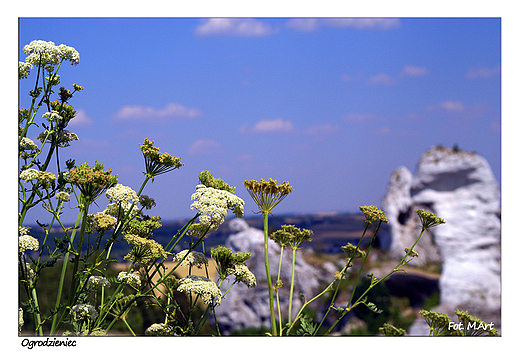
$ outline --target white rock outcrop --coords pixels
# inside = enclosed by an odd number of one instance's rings
[[[497,182],[487,161],[477,154],[443,147],[434,147],[425,152],[419,162],[414,176],[405,166],[397,169],[392,175],[382,206],[389,220],[389,232],[384,242],[391,256],[400,259],[404,254],[404,247],[410,247],[420,232],[420,225],[415,210],[420,208],[431,211],[445,220],[446,224],[432,228],[423,235],[416,248],[420,256],[410,264],[424,264],[430,262],[441,262],[442,271],[439,283],[441,308],[448,312],[458,309],[485,309],[486,313],[500,311],[501,268],[500,249],[501,230],[500,211],[500,192]]]
[[[257,285],[254,289],[240,283],[235,284],[225,297],[220,306],[216,308],[216,312],[219,328],[222,333],[227,334],[231,331],[249,328],[271,327],[268,294],[267,280],[264,262],[264,231],[251,227],[242,219],[232,219],[229,224],[232,233],[227,240],[225,246],[231,248],[236,252],[251,252],[252,256],[246,263],[251,272],[256,275]],[[297,254],[295,262],[295,287],[293,297],[293,317],[302,305],[299,294],[304,293],[308,299],[317,293],[319,282],[320,272],[305,261],[301,249]],[[292,264],[292,253],[289,249],[283,252],[281,278],[283,286],[280,290],[280,300],[283,317],[288,315],[288,303]],[[270,239],[268,244],[270,268],[273,284],[276,280],[280,257],[280,247]],[[232,282],[224,283],[221,291],[225,292]]]

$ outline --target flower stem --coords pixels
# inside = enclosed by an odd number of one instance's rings
[[[268,218],[269,212],[264,212],[264,258],[265,262],[266,274],[268,286],[269,298],[270,312],[272,331],[272,336],[277,336],[277,333],[274,308],[273,290],[270,270],[269,265],[268,241],[269,240],[268,235]]]
[[[292,268],[291,285],[290,289],[289,304],[288,314],[289,318],[289,325],[291,324],[292,320],[291,312],[293,299],[294,282],[295,270],[295,264],[296,252],[296,248],[293,248]]]

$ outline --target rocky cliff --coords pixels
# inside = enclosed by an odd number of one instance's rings
[[[439,285],[440,291],[440,305],[437,310],[442,310],[451,315],[455,309],[474,311],[475,315],[487,316],[492,318],[482,318],[485,322],[499,321],[501,281],[500,252],[501,224],[499,215],[500,209],[500,192],[497,182],[489,165],[485,159],[477,154],[443,147],[434,147],[425,152],[418,163],[415,175],[404,167],[400,167],[392,174],[382,206],[389,220],[389,227],[381,243],[387,247],[390,256],[401,259],[404,254],[404,249],[412,244],[420,231],[420,225],[414,210],[421,208],[431,211],[445,220],[446,224],[433,228],[422,237],[416,248],[420,256],[411,263],[415,264],[425,264],[431,262],[440,262],[442,269]],[[412,328],[412,334],[425,334],[423,326],[418,324]]]
[[[256,275],[257,283],[256,288],[249,288],[245,285],[240,283],[234,285],[220,306],[216,308],[216,312],[219,328],[222,333],[227,334],[233,330],[239,330],[247,328],[271,328],[267,284],[264,261],[264,236],[263,231],[249,226],[243,219],[232,219],[229,224],[232,233],[226,241],[226,247],[230,247],[236,252],[249,252],[253,254],[247,262],[247,266]],[[292,308],[298,310],[301,306],[300,293],[304,294],[309,298],[316,295],[319,285],[320,271],[311,266],[305,261],[301,250],[297,252],[295,263],[295,286]],[[285,250],[282,259],[282,267],[281,278],[284,285],[280,290],[280,298],[282,315],[287,315],[292,262],[292,252]],[[276,281],[277,274],[280,257],[280,248],[274,241],[269,240],[269,261],[273,281]],[[222,289],[224,293],[231,283],[224,283]]]

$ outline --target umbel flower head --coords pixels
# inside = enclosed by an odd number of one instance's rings
[[[293,225],[281,225],[282,229],[276,231],[272,233],[269,237],[277,243],[282,247],[288,247],[292,249],[298,249],[300,245],[307,241],[311,241],[313,240],[309,237],[313,234],[313,230],[304,229],[300,229]]]
[[[166,258],[167,256],[166,252],[160,244],[153,240],[140,237],[136,235],[128,234],[123,237],[132,247],[131,252],[123,258],[125,259],[145,264],[147,264],[157,258]]]
[[[241,265],[245,266],[245,262],[252,256],[252,253],[246,252],[235,252],[230,248],[222,246],[211,248],[211,255],[215,262],[220,279],[226,279],[230,275],[234,273],[238,281],[248,278],[244,281],[249,287],[252,283],[251,276],[245,273],[245,269]],[[256,286],[256,278],[254,283]]]
[[[147,138],[145,138],[143,145],[139,144],[145,160],[146,173],[145,173],[148,177],[152,178],[158,175],[163,174],[168,172],[179,168],[183,166],[184,164],[180,162],[181,158],[173,156],[167,153],[159,153],[160,148],[153,146],[155,141],[151,141]]]
[[[256,180],[248,180],[244,181],[244,185],[255,202],[263,213],[270,213],[272,209],[282,201],[293,189],[289,182],[285,181],[281,184],[277,184],[277,181],[270,178],[268,182],[261,178],[260,182]]]
[[[45,66],[48,65],[57,65],[63,60],[69,60],[73,66],[79,64],[80,54],[72,47],[67,46],[63,44],[57,46],[51,41],[47,42],[42,40],[33,40],[29,44],[24,46],[24,54],[28,55],[25,61],[32,64]]]
[[[360,207],[361,212],[363,213],[365,217],[365,221],[370,224],[371,223],[376,221],[380,221],[385,223],[389,223],[383,211],[377,207],[372,205],[368,206],[366,205]]]
[[[214,301],[217,306],[221,304],[222,295],[221,291],[213,281],[203,276],[188,275],[188,276],[180,280],[178,284],[177,291],[182,292],[190,292],[199,295],[206,304],[210,304]]]
[[[419,209],[416,211],[421,220],[422,226],[425,230],[431,227],[447,223],[441,218],[437,217],[434,213],[428,212],[422,209]]]
[[[98,196],[117,183],[118,177],[117,175],[111,175],[111,169],[103,171],[104,165],[96,161],[95,166],[91,168],[87,163],[84,163],[69,172],[67,178],[69,182],[78,187],[84,198],[85,198],[90,202],[94,201]]]
[[[236,217],[242,217],[243,215],[244,201],[233,193],[200,184],[196,186],[197,192],[190,197],[194,201],[191,206],[192,210],[197,209],[200,214],[199,218],[200,224],[212,231],[216,230],[224,221],[229,209],[234,213]]]
[[[195,266],[196,267],[201,268],[209,263],[203,253],[187,249],[176,254],[173,258],[174,261],[180,262],[181,266],[186,267],[191,267]]]
[[[214,177],[213,176],[209,171],[201,171],[199,174],[199,183],[206,186],[206,187],[210,187],[216,189],[223,190],[231,193],[235,193],[235,191],[236,187],[233,187],[226,183],[221,179],[218,179]]]

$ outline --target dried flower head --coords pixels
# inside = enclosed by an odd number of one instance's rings
[[[231,193],[235,193],[235,191],[236,187],[233,187],[226,183],[221,179],[218,179],[214,177],[213,176],[209,171],[201,171],[199,174],[199,184],[205,185],[206,187],[210,187],[216,189],[227,191]]]
[[[158,258],[166,258],[167,255],[162,246],[154,240],[143,238],[136,235],[128,234],[123,237],[131,246],[131,251],[124,259],[146,264]]]
[[[282,225],[280,230],[273,232],[269,237],[277,243],[282,247],[288,247],[294,249],[298,249],[300,245],[307,241],[311,241],[313,240],[309,237],[313,234],[313,230],[304,229],[300,229],[293,225]]]
[[[188,276],[180,280],[176,291],[183,292],[190,292],[199,295],[206,304],[212,304],[213,300],[217,306],[221,304],[222,295],[221,291],[213,281],[207,278],[202,276],[188,275]]]
[[[229,275],[234,274],[235,270],[235,266],[239,264],[244,264],[252,255],[252,253],[246,252],[235,252],[230,248],[221,246],[211,248],[211,256],[214,260],[216,264],[218,273],[221,279],[226,279]]]
[[[410,248],[405,248],[404,250],[406,254],[411,253],[409,255],[409,256],[414,257],[419,257],[419,256],[418,252],[412,249],[410,253],[410,250]]]
[[[427,229],[431,227],[432,227],[447,223],[441,218],[437,217],[434,213],[428,212],[422,209],[418,209],[416,212],[420,218],[422,225],[423,229]]]
[[[153,216],[151,217],[146,217],[133,219],[127,224],[126,231],[127,233],[136,235],[140,237],[150,239],[152,236],[154,231],[162,226],[161,222],[161,218],[158,216]]]
[[[285,181],[281,184],[277,184],[277,181],[270,178],[268,182],[261,178],[260,182],[256,180],[248,180],[244,181],[244,185],[255,202],[263,213],[270,213],[274,207],[278,205],[293,189],[289,182]]]
[[[70,171],[67,176],[68,181],[77,187],[85,198],[90,202],[91,202],[108,189],[117,183],[118,177],[117,175],[111,175],[111,169],[105,171],[103,170],[104,166],[96,161],[95,166],[91,167],[86,163],[84,163]]]
[[[498,336],[499,334],[498,330],[492,327],[494,326],[489,324],[474,316],[469,314],[468,311],[462,311],[458,309],[454,311],[458,318],[460,323],[462,323],[462,331],[461,335],[468,336],[483,336],[485,333],[489,336]]]
[[[365,221],[370,224],[371,223],[376,221],[380,221],[385,223],[389,223],[383,211],[377,207],[372,205],[368,206],[366,205],[360,207],[361,212],[363,213],[365,217]]]
[[[151,141],[147,138],[145,138],[143,145],[139,144],[145,160],[146,174],[148,177],[152,178],[156,176],[179,168],[183,166],[184,164],[180,162],[181,158],[173,156],[167,153],[159,153],[160,148],[153,146],[155,141]]]
[[[366,252],[362,250],[359,249],[359,247],[355,246],[350,243],[346,244],[348,245],[342,246],[341,247],[342,251],[346,252],[348,257],[348,258],[352,259],[359,258],[363,258],[366,256]]]
[[[387,323],[384,323],[382,327],[379,328],[380,333],[384,335],[385,336],[406,336],[406,330],[399,328],[396,327]]]

